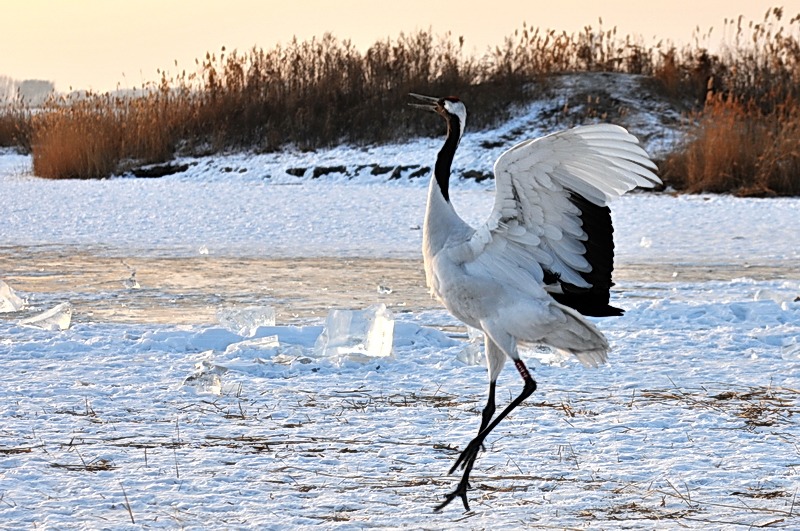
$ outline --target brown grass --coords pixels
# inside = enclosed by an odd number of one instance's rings
[[[17,147],[24,151],[30,152],[30,139],[32,130],[31,119],[31,111],[23,105],[5,105],[0,107],[0,147]]]
[[[487,127],[504,117],[511,105],[532,99],[550,74],[601,70],[646,75],[661,92],[687,110],[694,127],[689,141],[664,160],[665,180],[678,190],[797,195],[798,191],[798,104],[800,96],[800,16],[784,24],[782,9],[770,9],[761,23],[746,24],[742,19],[725,22],[726,47],[720,55],[712,54],[700,43],[709,36],[698,36],[694,45],[681,48],[662,42],[648,48],[637,38],[617,36],[616,29],[585,27],[581,33],[567,34],[524,26],[482,58],[463,53],[464,41],[449,34],[437,38],[427,30],[377,42],[364,53],[330,35],[264,50],[256,48],[244,52],[223,50],[197,61],[195,73],[160,73],[161,80],[140,87],[131,97],[95,94],[54,99],[36,112],[20,107],[0,109],[0,145],[18,145],[33,152],[35,175],[52,178],[98,178],[117,174],[138,165],[167,161],[177,154],[204,154],[234,149],[276,150],[291,146],[308,151],[345,142],[360,145],[439,133],[438,124],[420,119],[407,109],[407,93],[456,94],[471,104],[471,126]]]
[[[120,139],[117,133],[119,118],[85,102],[78,102],[65,108],[48,109],[34,117],[33,126],[34,132],[32,140],[33,166],[35,175],[47,178],[99,178],[108,176],[116,170],[121,151]]]
[[[662,167],[666,181],[678,189],[692,193],[705,192],[719,193],[730,192],[745,196],[800,195],[800,107],[791,101],[765,115],[752,100],[746,103],[731,97],[716,96],[709,99],[689,138],[688,142],[666,160]]]
[[[748,37],[741,18],[726,24],[726,34],[731,35],[725,57],[713,59],[704,108],[693,116],[696,123],[689,136],[689,140],[666,159],[663,165],[665,181],[680,190],[691,192],[730,192],[747,196],[800,195],[800,67],[800,14],[789,21],[789,32],[780,24],[783,14],[780,8],[768,10],[762,23],[750,23]]]

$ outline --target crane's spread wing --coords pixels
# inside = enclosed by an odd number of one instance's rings
[[[494,207],[486,224],[474,234],[471,247],[482,267],[498,270],[503,267],[505,272],[496,271],[499,276],[507,276],[509,265],[524,270],[548,286],[548,290],[557,301],[588,315],[620,315],[621,310],[608,306],[613,260],[613,231],[607,202],[638,186],[649,188],[662,182],[652,171],[657,169],[635,137],[619,126],[602,124],[582,126],[518,144],[501,155],[495,163],[496,195]]]

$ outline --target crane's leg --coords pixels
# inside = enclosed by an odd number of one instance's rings
[[[536,382],[531,376],[523,361],[516,356],[516,350],[513,348],[515,366],[523,379],[524,385],[523,389],[519,396],[512,401],[493,421],[489,422],[494,411],[494,394],[496,374],[490,383],[489,399],[482,415],[481,429],[477,436],[470,442],[461,454],[448,473],[452,473],[460,466],[464,471],[461,479],[456,489],[446,496],[445,500],[434,509],[436,512],[440,511],[456,498],[460,496],[466,511],[470,510],[467,498],[467,491],[469,487],[469,476],[485,439],[498,424],[512,411],[536,390]],[[487,342],[487,358],[489,358],[488,344]],[[490,362],[490,373],[493,371]]]
[[[494,342],[488,334],[484,334],[485,352],[485,356],[488,373],[488,377],[490,382],[488,392],[487,402],[485,407],[482,412],[481,424],[477,434],[479,434],[488,426],[496,410],[495,401],[496,381],[506,361],[507,357],[506,353]]]
[[[496,381],[491,381],[489,386],[487,403],[482,412],[481,424],[478,431],[478,435],[486,428],[494,415],[496,410],[495,399]]]

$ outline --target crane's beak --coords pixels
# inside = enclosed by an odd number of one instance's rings
[[[433,97],[426,96],[414,93],[409,93],[409,96],[424,103],[409,103],[410,106],[421,109],[430,111],[437,112],[440,106],[439,101],[441,99]]]

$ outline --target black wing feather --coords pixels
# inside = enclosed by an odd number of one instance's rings
[[[572,193],[569,200],[581,210],[580,217],[583,229],[587,235],[587,240],[583,242],[586,249],[584,256],[591,266],[591,271],[580,275],[593,287],[586,289],[560,280],[558,276],[549,271],[545,271],[545,283],[560,282],[563,293],[551,294],[557,302],[572,308],[584,315],[600,317],[622,315],[624,310],[609,305],[610,297],[610,289],[614,284],[612,280],[614,250],[613,229],[609,208],[596,205],[577,194]]]

